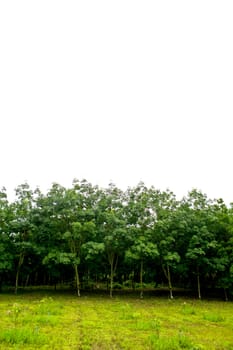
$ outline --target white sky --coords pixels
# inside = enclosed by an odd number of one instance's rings
[[[187,0],[179,1],[113,0],[73,1],[66,0],[14,1],[0,1],[0,148],[1,154],[0,187],[5,186],[9,191],[26,180],[33,187],[37,185],[42,189],[48,189],[53,181],[69,187],[74,178],[84,179],[105,187],[111,181],[123,188],[135,185],[141,180],[162,190],[169,188],[179,196],[184,195],[194,187],[203,190],[210,198],[221,197],[227,202],[233,201],[233,141],[231,128],[233,117],[233,0],[225,1]]]

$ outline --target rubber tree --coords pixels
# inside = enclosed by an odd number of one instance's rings
[[[144,291],[143,284],[144,264],[148,258],[155,259],[159,254],[158,250],[157,245],[147,240],[149,239],[145,233],[143,236],[139,236],[135,238],[134,242],[126,252],[125,256],[126,260],[138,262],[140,266],[140,297],[142,300]]]
[[[162,269],[167,280],[168,284],[170,299],[173,299],[173,291],[171,274],[171,270],[175,268],[180,261],[180,256],[176,248],[176,241],[175,237],[173,237],[171,232],[167,234],[166,231],[163,231],[163,237],[159,240],[158,247],[160,258]]]
[[[219,220],[218,221],[222,227],[218,231],[220,237],[219,242],[219,246],[218,255],[221,259],[225,259],[225,264],[224,269],[221,269],[220,275],[218,281],[218,285],[224,289],[225,300],[228,300],[228,293],[232,295],[233,285],[233,204],[232,202],[230,208],[225,208],[221,211]]]
[[[49,243],[46,247],[46,253],[43,259],[44,264],[51,269],[54,263],[54,270],[56,274],[56,265],[73,266],[75,273],[75,282],[77,293],[80,296],[80,280],[78,268],[81,261],[81,250],[82,246],[88,239],[92,239],[94,224],[94,197],[95,191],[89,183],[85,180],[81,181],[74,180],[72,188],[66,188],[58,184],[54,184],[46,196],[40,200],[40,206],[42,217],[42,226],[43,232],[42,236],[45,244],[46,244],[46,234],[50,238]]]
[[[130,243],[129,247],[126,252],[126,260],[137,261],[140,266],[140,297],[143,298],[143,282],[144,264],[146,259],[150,258],[155,259],[158,255],[157,244],[151,241],[152,237],[153,228],[156,222],[157,218],[151,198],[150,193],[148,189],[142,181],[137,186],[132,188],[128,188],[128,189],[125,195],[124,202],[125,215],[127,223],[127,228],[130,239]]]
[[[13,249],[11,239],[10,240],[9,224],[8,224],[11,219],[11,215],[8,202],[6,190],[4,187],[0,192],[0,291],[3,281],[4,281],[3,277],[7,272],[11,272],[13,269]]]
[[[213,266],[215,263],[216,252],[218,247],[217,237],[213,226],[215,219],[212,208],[212,202],[208,199],[206,195],[201,192],[194,189],[188,195],[187,202],[189,206],[187,209],[187,220],[189,220],[189,241],[187,249],[186,257],[190,263],[190,267],[193,269],[197,279],[197,286],[198,298],[201,299],[201,274],[204,278],[204,274],[211,273],[213,270]]]
[[[66,231],[63,237],[67,242],[70,250],[71,255],[70,253],[71,262],[73,266],[75,273],[75,279],[77,295],[80,297],[80,283],[79,272],[78,267],[81,261],[82,251],[83,246],[87,241],[92,239],[92,235],[94,234],[95,230],[95,226],[94,222],[89,221],[91,222],[86,222],[82,223],[78,222],[73,222],[71,225],[71,229],[70,231]]]
[[[153,240],[158,246],[160,264],[168,283],[169,293],[170,298],[173,299],[172,272],[173,269],[175,269],[180,261],[180,257],[177,244],[177,230],[174,229],[174,216],[177,210],[178,202],[175,197],[174,193],[168,190],[162,192],[153,188],[150,191],[151,200],[154,206],[154,209],[156,213],[156,224],[154,225]]]
[[[107,257],[108,262],[110,266],[110,272],[109,276],[110,284],[109,293],[112,298],[113,290],[114,276],[117,268],[118,260],[120,255],[124,254],[125,248],[125,243],[127,239],[127,234],[126,225],[124,219],[122,204],[122,191],[117,188],[114,184],[110,184],[108,188],[102,191],[98,204],[98,211],[97,222],[100,238],[101,236],[101,241],[104,245],[104,250]]]
[[[38,193],[36,201],[36,207],[33,212],[34,227],[36,227],[35,239],[38,253],[40,255],[42,264],[45,270],[45,274],[44,278],[49,283],[53,282],[56,288],[58,280],[63,281],[64,277],[62,273],[64,267],[65,271],[69,267],[70,263],[69,251],[67,249],[63,236],[66,231],[69,230],[71,222],[71,210],[75,204],[73,196],[68,197],[66,188],[57,183],[53,183],[47,194]]]
[[[12,219],[10,223],[11,236],[15,251],[15,257],[17,258],[16,265],[15,288],[15,294],[17,294],[19,282],[20,271],[22,266],[24,262],[25,256],[30,253],[33,249],[32,236],[33,227],[31,219],[31,214],[33,203],[33,192],[27,183],[18,186],[15,190],[16,200],[11,204],[11,208],[13,215]]]

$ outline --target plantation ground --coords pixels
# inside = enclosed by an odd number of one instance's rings
[[[91,295],[78,297],[68,294],[45,292],[31,292],[16,296],[11,294],[0,294],[0,349],[63,349],[102,350],[113,349],[155,349],[161,350],[190,349],[195,350],[202,349],[233,350],[233,303],[217,301],[200,301],[188,298],[176,298],[171,301],[164,297],[151,297],[147,296],[142,300],[135,296],[116,296],[112,299],[105,295]]]

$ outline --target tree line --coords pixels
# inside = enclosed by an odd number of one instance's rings
[[[22,184],[15,188],[15,201],[9,202],[5,187],[0,192],[0,286],[12,286],[17,294],[19,286],[40,285],[55,285],[59,283],[73,283],[79,297],[82,289],[98,287],[101,283],[105,283],[111,296],[115,288],[132,288],[139,287],[141,297],[143,297],[144,284],[148,283],[153,286],[168,286],[170,298],[173,298],[173,287],[192,289],[200,299],[204,288],[223,289],[226,300],[232,292],[233,282],[233,205],[227,206],[222,199],[211,200],[201,191],[194,189],[179,201],[171,190],[161,191],[141,183],[124,191],[111,183],[106,189],[95,186],[85,180],[80,181],[75,179],[70,189],[54,183],[45,195],[38,187],[33,191],[27,183]]]

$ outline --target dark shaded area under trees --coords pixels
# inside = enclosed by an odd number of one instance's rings
[[[93,290],[105,285],[111,297],[115,288],[138,289],[142,298],[145,284],[151,287],[168,288],[170,298],[173,298],[174,287],[190,290],[200,299],[205,290],[220,290],[227,301],[233,292],[233,205],[227,207],[222,199],[210,200],[201,191],[193,190],[181,200],[177,200],[175,194],[169,190],[161,191],[152,187],[148,188],[142,183],[123,192],[112,183],[106,188],[100,188],[84,180],[74,180],[71,188],[65,188],[55,182],[45,195],[38,189],[32,190],[26,182],[16,188],[14,202],[8,202],[6,188],[0,190],[0,287],[13,287],[16,294],[19,287],[72,284],[79,297],[83,289]]]

